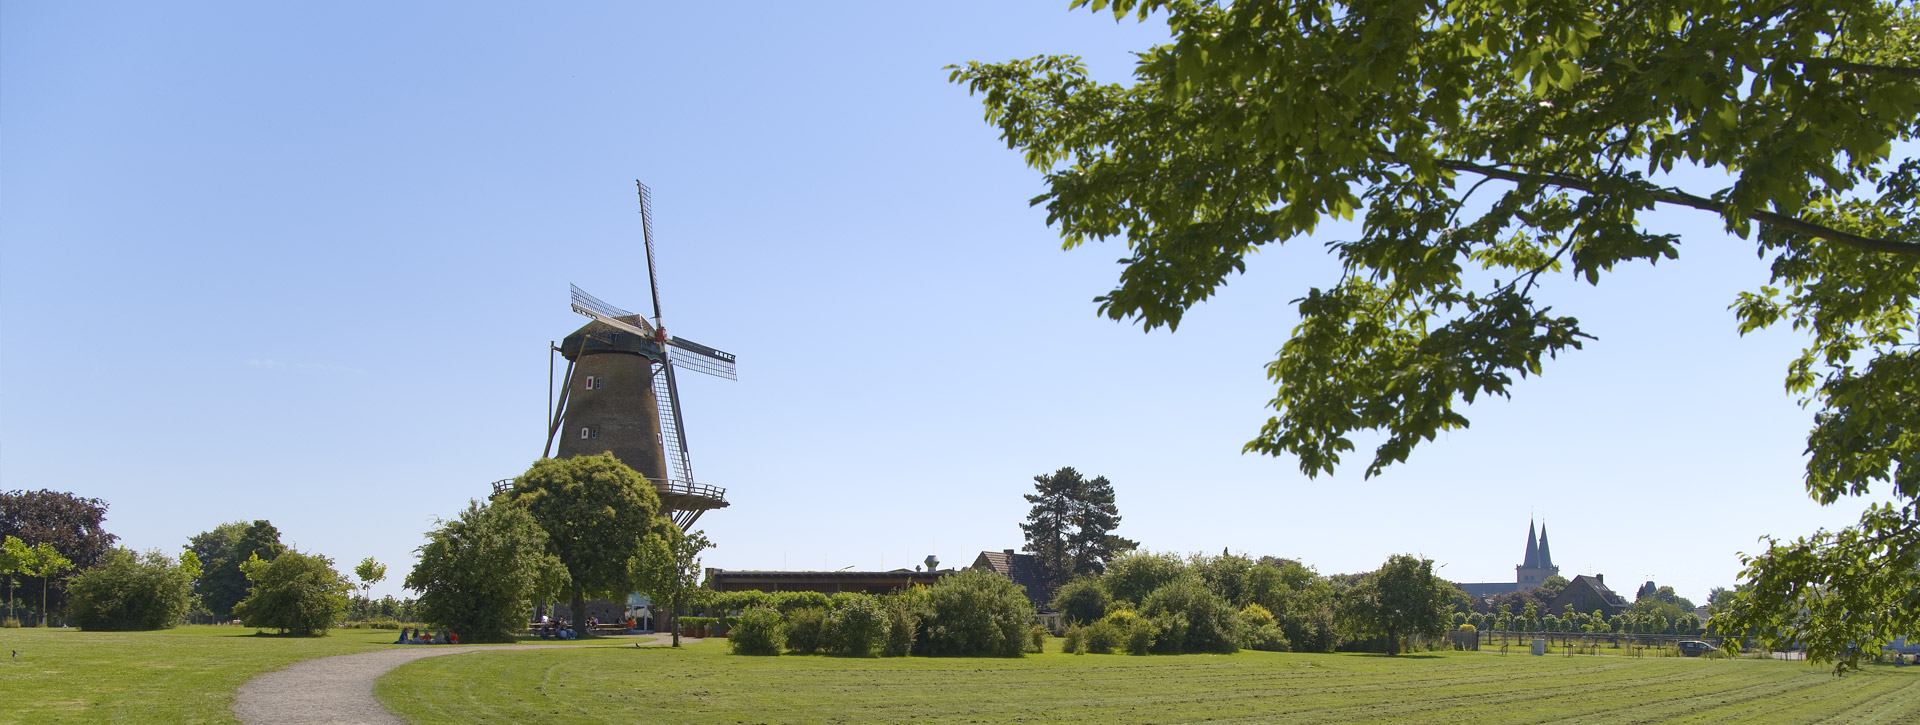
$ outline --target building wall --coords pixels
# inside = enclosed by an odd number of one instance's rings
[[[582,354],[576,363],[557,447],[557,455],[562,458],[611,452],[618,459],[648,478],[664,480],[667,476],[666,458],[662,455],[658,404],[653,391],[652,363],[643,356],[621,353]],[[590,389],[585,386],[589,377],[604,382],[603,387]],[[592,428],[593,438],[581,439],[581,428]]]

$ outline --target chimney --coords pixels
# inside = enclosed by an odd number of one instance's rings
[[[1597,574],[1593,576],[1597,582],[1604,585],[1604,574]]]
[[[1010,556],[1015,554],[1015,549],[1008,548],[1003,550],[1005,554]]]

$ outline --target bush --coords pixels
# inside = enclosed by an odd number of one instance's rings
[[[16,628],[21,628],[21,622],[18,618],[12,617],[7,617],[0,621],[0,628],[7,628],[11,629]]]
[[[341,624],[340,628],[351,629],[374,629],[397,630],[401,627],[401,622],[392,618],[373,618],[365,620],[348,621]]]
[[[916,650],[928,655],[987,656],[1020,657],[1027,643],[1027,631],[1035,619],[1035,610],[1020,587],[1005,577],[987,570],[967,569],[943,578],[928,590],[927,597],[930,616],[922,619],[925,643],[916,643]]]
[[[764,605],[748,609],[738,617],[738,622],[729,632],[728,643],[733,653],[739,655],[777,656],[786,645],[786,626],[781,614],[775,609]]]
[[[1126,630],[1127,651],[1134,655],[1145,655],[1150,653],[1156,642],[1157,628],[1152,621],[1140,619],[1132,622]]]
[[[863,657],[880,653],[887,642],[890,621],[887,610],[880,601],[871,595],[858,594],[842,599],[836,595],[839,606],[832,616],[832,649],[841,654]]]
[[[916,586],[908,590],[886,597],[883,601],[888,620],[888,630],[881,654],[888,657],[908,656],[911,652],[918,634],[921,613],[926,601],[926,587]]]
[[[1110,654],[1120,647],[1123,636],[1123,631],[1120,626],[1111,621],[1104,619],[1086,627],[1085,632],[1085,647],[1087,652],[1095,654]]]
[[[1286,651],[1289,644],[1272,613],[1260,604],[1248,604],[1240,614],[1246,637],[1244,644],[1247,648],[1263,651]]]
[[[708,594],[702,604],[712,610],[720,612],[744,612],[756,607],[771,606],[771,593],[755,590],[730,592],[716,592]]]
[[[1136,606],[1140,605],[1150,593],[1186,575],[1186,562],[1171,554],[1154,554],[1141,551],[1134,551],[1122,555],[1109,562],[1102,580],[1103,587],[1111,596],[1113,600],[1126,602]]]
[[[192,597],[192,580],[196,573],[156,549],[140,555],[126,548],[115,548],[108,553],[99,566],[83,571],[69,581],[69,610],[73,620],[83,629],[115,631],[154,630],[173,627],[187,615]]]
[[[1176,654],[1183,652],[1231,653],[1237,651],[1246,637],[1243,620],[1225,600],[1192,577],[1184,577],[1154,591],[1143,604],[1141,614],[1152,619],[1158,629],[1155,651]]]
[[[1087,631],[1090,625],[1070,624],[1063,634],[1063,652],[1071,654],[1086,654],[1086,639]]]
[[[458,517],[425,534],[428,542],[419,549],[419,560],[403,582],[407,588],[421,593],[417,605],[420,620],[453,631],[467,642],[508,642],[529,620],[540,583],[557,578],[564,568],[547,550],[547,535],[525,508],[512,505],[471,503]]]
[[[1062,613],[1065,619],[1070,623],[1090,624],[1103,618],[1112,599],[1098,578],[1077,577],[1060,588],[1052,602],[1054,609]]]
[[[800,654],[814,654],[827,644],[827,617],[825,608],[807,607],[793,610],[785,613],[787,630],[786,645],[789,652]]]
[[[768,595],[767,601],[783,614],[790,614],[797,609],[814,608],[825,610],[831,606],[831,599],[826,595],[819,592],[776,592]]]
[[[1033,653],[1044,653],[1046,640],[1049,634],[1045,627],[1036,624],[1030,626],[1028,634],[1028,652]]]
[[[289,549],[272,560],[251,559],[240,567],[252,585],[251,594],[234,607],[234,613],[248,627],[280,629],[282,633],[301,635],[325,634],[347,607],[352,586],[346,578],[333,569],[331,560],[323,555],[310,555]]]

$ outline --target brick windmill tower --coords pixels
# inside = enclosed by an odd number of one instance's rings
[[[543,457],[555,453],[561,458],[609,452],[648,479],[660,497],[664,512],[685,531],[706,511],[728,506],[724,489],[696,482],[692,474],[675,373],[681,369],[737,380],[734,355],[665,333],[653,248],[651,193],[637,181],[654,314],[652,320],[606,303],[572,285],[572,310],[592,319],[550,350],[568,362],[556,400],[550,389],[551,412]],[[513,482],[509,480],[495,483],[496,492]]]

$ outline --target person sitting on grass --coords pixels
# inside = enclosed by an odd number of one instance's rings
[[[409,632],[411,631],[411,628],[403,628],[400,632],[398,640],[396,640],[395,644],[406,644],[408,639]]]
[[[448,639],[450,644],[457,645],[459,644],[459,640],[456,633],[452,632],[448,632]]]

